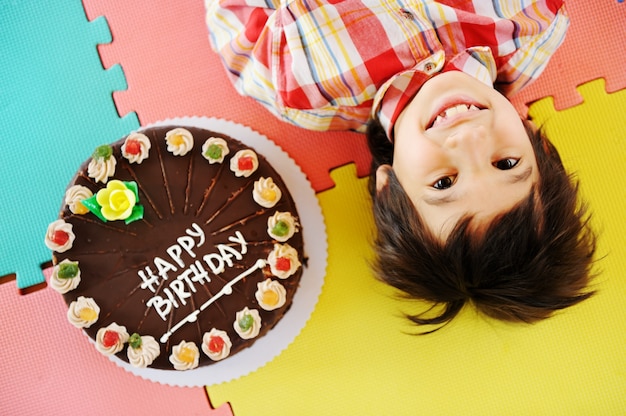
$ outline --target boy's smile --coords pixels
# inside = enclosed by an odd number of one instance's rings
[[[461,72],[446,72],[429,80],[401,114],[394,127],[394,153],[393,170],[418,211],[435,234],[445,239],[459,219],[472,214],[477,222],[471,223],[476,226],[510,209],[529,195],[532,187],[538,180],[538,170],[534,152],[525,128],[516,110],[508,100],[493,88]],[[388,166],[381,166],[377,173],[377,184],[380,189],[386,182]]]

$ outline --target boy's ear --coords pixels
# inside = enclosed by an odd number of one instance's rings
[[[379,192],[387,185],[389,177],[389,171],[391,168],[391,166],[387,164],[383,164],[378,167],[376,171],[376,191]]]
[[[535,131],[539,130],[538,126],[532,120],[528,118],[522,120],[525,121],[530,126],[533,131]]]

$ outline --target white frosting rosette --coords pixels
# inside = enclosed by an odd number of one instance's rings
[[[291,238],[298,230],[299,225],[296,218],[289,212],[281,212],[277,211],[274,215],[268,218],[268,226],[267,231],[269,236],[280,242],[285,242]]]
[[[244,309],[236,313],[236,318],[233,324],[235,330],[241,338],[246,339],[255,338],[259,333],[261,326],[261,319],[258,310],[244,307]]]
[[[71,302],[67,312],[68,321],[74,326],[78,328],[88,328],[98,320],[100,309],[94,299],[89,297],[79,296],[76,300]]]
[[[92,178],[97,182],[107,183],[109,177],[111,177],[114,175],[117,162],[115,157],[111,156],[107,158],[92,158],[88,165],[88,176]]]
[[[85,214],[89,212],[88,208],[83,205],[82,201],[89,198],[93,196],[93,192],[88,188],[84,186],[80,185],[73,185],[66,190],[65,197],[65,202],[72,213],[76,214],[81,215]]]
[[[129,345],[127,349],[127,355],[129,362],[133,367],[140,368],[147,368],[160,354],[160,346],[153,336],[138,336],[138,334],[133,334],[129,339]]]
[[[265,208],[270,208],[276,205],[280,199],[282,195],[280,188],[276,185],[271,177],[265,178],[261,177],[254,183],[253,194],[253,199],[261,206]]]
[[[106,327],[100,328],[97,333],[95,338],[96,344],[96,349],[104,355],[112,355],[117,353],[123,349],[124,345],[129,340],[129,335],[125,327],[114,322]]]
[[[253,150],[249,149],[244,149],[239,151],[231,158],[230,165],[230,169],[234,173],[236,177],[248,177],[258,169],[258,156]]]
[[[218,163],[222,163],[226,155],[228,155],[230,151],[226,142],[224,139],[216,137],[211,137],[205,141],[202,147],[202,154],[204,158],[208,160],[210,164]]]
[[[270,311],[280,308],[286,303],[286,291],[283,285],[277,281],[268,278],[264,281],[257,284],[257,291],[255,292],[255,296],[259,304],[259,306],[265,310]]]
[[[151,147],[151,143],[148,137],[142,133],[135,132],[128,135],[121,147],[122,156],[128,160],[131,163],[141,164],[143,160],[149,156],[149,151]]]
[[[281,279],[285,279],[294,274],[301,265],[298,256],[297,250],[288,244],[275,244],[273,249],[268,256],[268,261],[272,274]]]
[[[52,288],[59,293],[64,294],[78,287],[81,279],[80,269],[77,262],[73,262],[69,259],[65,259],[54,266],[52,272],[49,283]]]
[[[197,367],[199,362],[199,350],[195,343],[189,342],[183,340],[177,345],[172,348],[172,352],[169,358],[169,360],[173,365],[175,369],[180,371],[193,369]]]
[[[186,129],[182,128],[175,128],[175,129],[168,131],[165,138],[167,145],[167,150],[176,156],[183,156],[189,152],[193,148],[194,142],[191,132]]]
[[[227,333],[224,331],[213,328],[208,332],[203,335],[202,350],[208,357],[214,361],[219,361],[229,356],[232,345],[232,343]]]
[[[75,238],[73,231],[73,225],[60,219],[49,224],[45,238],[45,243],[48,248],[59,253],[62,253],[72,248],[73,242]]]

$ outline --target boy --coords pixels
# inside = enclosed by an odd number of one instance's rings
[[[576,203],[576,186],[571,183],[554,148],[527,121],[522,120],[506,98],[538,76],[562,41],[569,22],[561,0],[512,1],[453,0],[408,2],[387,0],[351,1],[264,1],[208,0],[207,21],[213,47],[219,52],[239,93],[253,97],[281,119],[309,129],[322,130],[350,129],[367,133],[373,157],[370,186],[377,229],[375,271],[379,278],[401,290],[407,297],[425,299],[442,308],[408,317],[418,324],[447,324],[469,301],[487,315],[506,320],[533,322],[584,299],[596,240],[587,225],[585,211]]]

